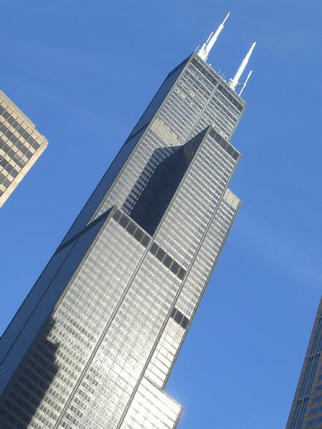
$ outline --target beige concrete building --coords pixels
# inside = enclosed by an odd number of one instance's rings
[[[34,125],[6,95],[0,89],[0,206],[2,206],[48,145],[47,139],[36,130]]]

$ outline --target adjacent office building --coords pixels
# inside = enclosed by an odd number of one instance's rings
[[[0,207],[2,206],[48,145],[48,140],[36,130],[34,125],[4,93],[0,90]]]
[[[318,429],[322,428],[322,360],[321,356],[322,348],[322,298],[321,298],[308,347],[296,391],[286,429],[302,429],[307,428]]]
[[[169,73],[39,278],[3,335],[0,345],[0,427],[7,429],[16,428],[121,429],[146,428],[170,429],[176,426],[182,410],[181,406],[164,392],[164,388],[240,205],[240,199],[227,187],[240,159],[240,152],[229,142],[245,109],[245,103],[236,92],[236,78],[227,83],[205,61],[218,33],[218,29],[201,49],[187,58]],[[245,60],[238,72],[240,76],[246,64]]]

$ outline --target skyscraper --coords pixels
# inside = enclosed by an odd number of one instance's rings
[[[170,72],[110,166],[3,335],[0,345],[1,376],[0,381],[0,423],[6,428],[175,428],[181,413],[181,406],[164,392],[165,385],[240,205],[240,200],[227,188],[241,155],[229,142],[245,108],[245,103],[235,92],[237,77],[228,84],[205,62],[210,49],[219,33],[218,29],[197,53],[191,55]],[[238,78],[246,64],[245,60],[237,73]]]
[[[36,130],[34,125],[4,93],[0,90],[0,207],[1,207],[46,148],[48,144],[48,140]]]
[[[321,298],[308,347],[294,398],[287,424],[286,429],[300,429],[309,428],[316,429],[322,427],[322,360],[321,356],[322,346],[322,298]]]

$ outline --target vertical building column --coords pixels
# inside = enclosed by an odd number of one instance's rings
[[[305,358],[296,391],[291,410],[286,427],[286,429],[302,429],[311,427],[314,428],[320,427],[322,423],[322,361],[321,357],[322,347],[322,298],[321,298]]]

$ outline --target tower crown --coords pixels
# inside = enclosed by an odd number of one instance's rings
[[[244,58],[235,75],[232,79],[229,80],[229,85],[231,89],[235,91],[238,86],[242,86],[239,94],[240,96],[245,87],[253,71],[252,69],[248,74],[246,79],[244,83],[239,83],[239,80],[247,65],[256,44],[256,42],[253,42],[251,47],[248,52]],[[223,29],[225,23],[230,15],[230,11],[229,11],[221,24],[220,24],[215,33],[211,32],[207,40],[201,47],[197,52],[198,56],[204,61],[206,62],[208,58],[210,52],[212,48],[217,40],[219,35]]]

